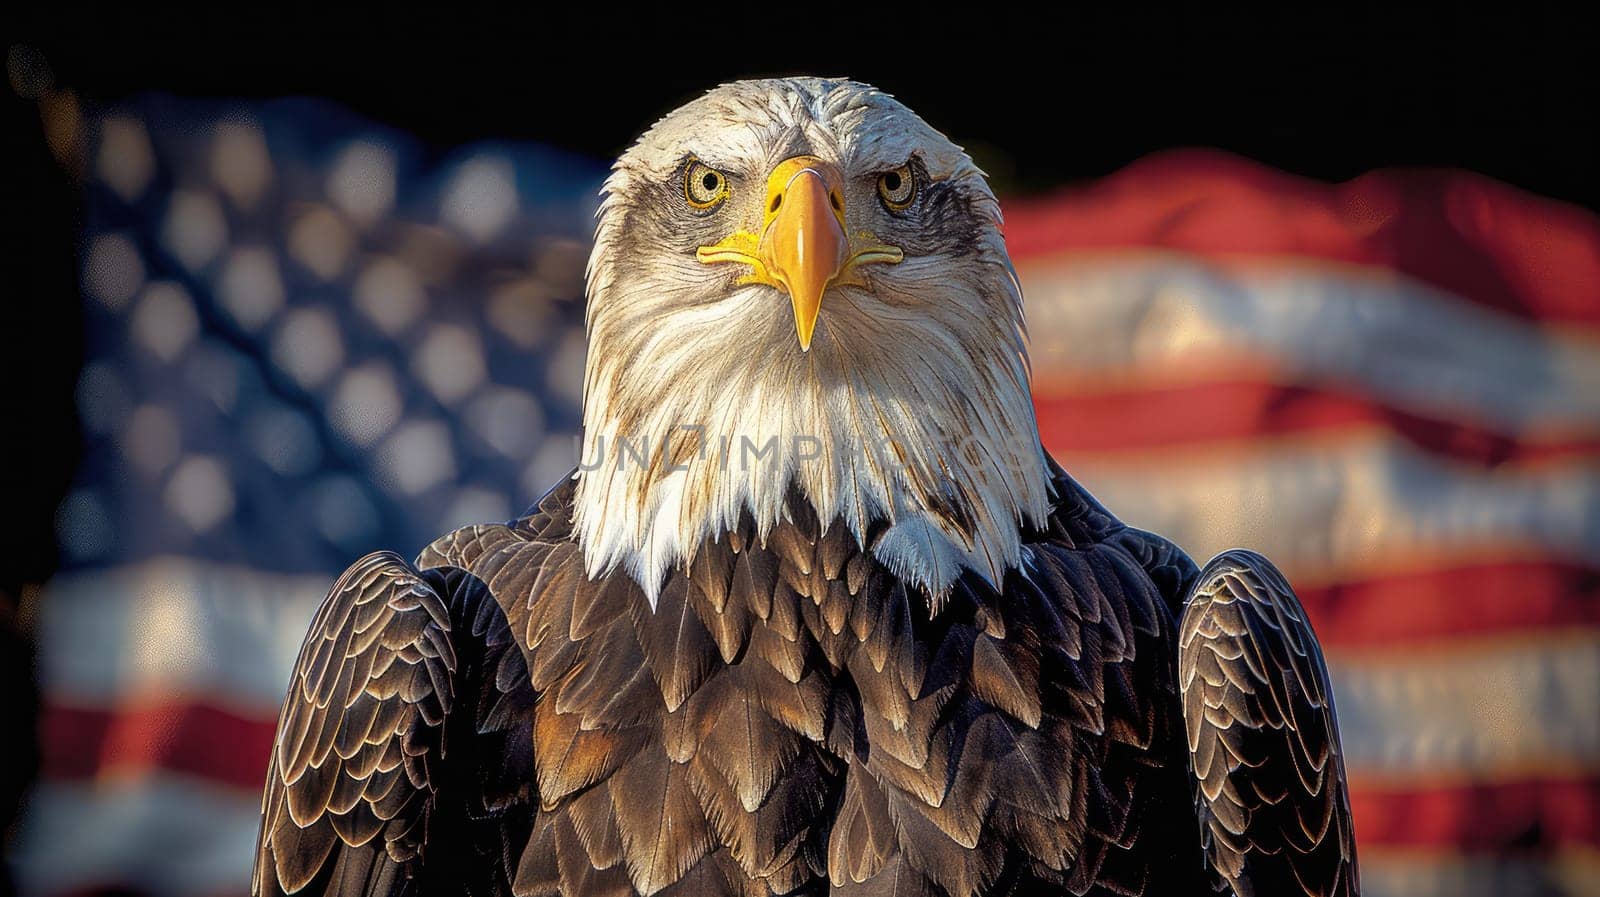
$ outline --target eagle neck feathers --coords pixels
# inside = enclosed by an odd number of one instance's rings
[[[670,573],[688,569],[702,545],[726,538],[746,517],[754,522],[756,539],[765,541],[779,524],[793,520],[798,507],[827,527],[838,524],[894,576],[920,591],[935,608],[967,569],[994,585],[1021,562],[1022,529],[1044,525],[1052,490],[1027,391],[1024,360],[1018,370],[981,378],[981,386],[958,391],[929,364],[925,384],[903,382],[904,391],[858,382],[830,389],[819,383],[771,382],[755,376],[723,389],[630,403],[627,396],[592,401],[575,495],[575,532],[591,579],[620,572],[638,583],[653,607]]]

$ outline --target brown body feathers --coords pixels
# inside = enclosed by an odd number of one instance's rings
[[[703,546],[687,571],[670,573],[654,612],[626,575],[590,582],[571,532],[571,483],[558,488],[518,522],[461,529],[430,546],[412,567],[393,555],[370,555],[343,576],[318,615],[296,668],[269,774],[255,884],[256,894],[836,895],[1265,894],[1355,894],[1354,850],[1332,709],[1319,650],[1289,589],[1259,556],[1230,553],[1203,574],[1171,543],[1122,525],[1056,468],[1057,501],[1046,530],[1025,533],[1024,563],[995,589],[966,574],[936,615],[836,523],[824,526],[801,500],[763,545],[749,524]]]

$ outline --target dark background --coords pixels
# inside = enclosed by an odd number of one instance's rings
[[[802,72],[855,77],[888,89],[971,150],[1004,195],[1031,193],[1109,173],[1153,151],[1186,145],[1221,148],[1297,174],[1336,182],[1388,165],[1467,168],[1541,194],[1600,209],[1600,88],[1592,36],[1552,8],[1519,4],[1492,13],[1450,9],[1241,13],[1207,8],[1180,13],[1130,9],[1037,15],[981,2],[966,16],[908,4],[880,9],[846,2],[813,4],[662,4],[646,15],[600,3],[555,13],[527,3],[508,10],[319,7],[289,10],[268,3],[165,10],[59,4],[16,12],[5,43],[39,50],[61,88],[91,107],[147,91],[214,97],[323,96],[421,138],[436,153],[482,138],[534,139],[601,158],[613,157],[655,117],[720,80]],[[76,460],[71,392],[78,361],[75,183],[45,148],[34,101],[7,90],[1,124],[12,160],[4,201],[7,459],[2,488],[25,533],[11,540],[0,593],[11,596],[46,577],[54,565],[50,517]]]
[[[1180,13],[1125,9],[1034,15],[976,2],[969,18],[912,4],[875,10],[852,2],[809,4],[673,4],[643,14],[594,2],[553,14],[530,2],[509,10],[475,11],[429,5],[417,11],[325,9],[286,11],[275,4],[224,4],[206,11],[56,10],[30,27],[63,84],[92,99],[110,99],[145,90],[227,97],[325,96],[444,148],[482,137],[530,138],[610,158],[655,117],[720,80],[764,74],[848,75],[894,92],[936,126],[975,147],[1010,194],[1106,174],[1151,151],[1177,146],[1217,146],[1296,173],[1339,181],[1379,166],[1440,165],[1470,168],[1528,189],[1594,206],[1600,199],[1600,91],[1594,34],[1551,9],[1520,3],[1474,14],[1459,4],[1440,10],[1224,12],[1212,6]]]

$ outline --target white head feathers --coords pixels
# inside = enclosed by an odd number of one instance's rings
[[[856,82],[803,78],[725,84],[663,118],[620,158],[607,182],[590,263],[584,447],[577,489],[576,530],[591,577],[623,568],[654,601],[665,573],[751,513],[763,535],[780,519],[790,488],[812,503],[824,524],[840,520],[861,540],[875,522],[889,525],[872,550],[892,571],[937,600],[965,567],[994,580],[1019,563],[1021,525],[1042,523],[1047,513],[1048,481],[1029,394],[1020,294],[1004,245],[997,202],[967,154],[888,95]],[[851,249],[864,241],[893,247],[901,257],[828,282],[808,352],[796,338],[797,308],[783,290],[742,264],[711,264],[701,250],[748,234],[752,246],[777,210],[767,179],[777,166],[796,157],[813,158],[836,179],[830,200]]]

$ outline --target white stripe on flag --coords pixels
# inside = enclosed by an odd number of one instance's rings
[[[152,894],[178,896],[247,893],[260,811],[260,796],[206,786],[203,782],[182,777],[157,775],[128,780],[93,783],[43,783],[35,789],[12,857],[23,893],[33,895],[62,894],[106,885],[130,884]]]
[[[1576,847],[1547,856],[1533,853],[1474,856],[1426,852],[1372,851],[1363,847],[1360,856],[1363,897],[1542,897],[1600,897],[1600,851]]]
[[[1291,380],[1350,383],[1397,407],[1448,419],[1462,417],[1514,430],[1543,425],[1581,425],[1591,432],[1600,430],[1600,342],[1555,333],[1397,275],[1350,266],[1264,261],[1249,269],[1225,268],[1176,254],[1151,252],[1032,261],[1020,265],[1035,370],[1042,375],[1142,382],[1151,375],[1183,376],[1210,367],[1265,361],[1285,367]]]
[[[1307,581],[1404,563],[1409,559],[1476,554],[1498,547],[1511,552],[1544,553],[1579,562],[1600,564],[1600,462],[1558,462],[1489,471],[1427,455],[1392,434],[1362,430],[1342,434],[1272,441],[1257,449],[1224,453],[1172,453],[1158,464],[1097,459],[1075,464],[1070,471],[1120,518],[1173,539],[1201,562],[1230,547],[1249,547],[1267,554],[1290,575]]]
[[[124,567],[62,574],[50,581],[39,604],[38,649],[40,687],[54,699],[85,705],[111,705],[130,695],[169,694],[204,697],[218,706],[252,716],[275,719],[287,685],[289,672],[316,608],[334,579],[333,575],[285,575],[189,559],[163,558]]]
[[[1414,784],[1438,778],[1509,779],[1521,775],[1600,768],[1600,642],[1600,631],[1589,630],[1558,637],[1456,641],[1444,647],[1329,654],[1329,661],[1347,764],[1352,773]]]

